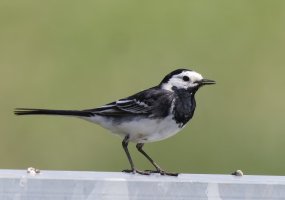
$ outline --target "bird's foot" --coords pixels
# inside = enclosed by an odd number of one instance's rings
[[[146,170],[144,171],[151,174],[152,173],[158,173],[162,175],[174,176],[178,176],[179,174],[180,173],[167,172],[163,170],[159,169],[155,170]]]
[[[130,173],[136,174],[137,172],[137,174],[146,175],[150,175],[150,172],[138,170],[136,169],[128,169],[124,170],[121,172]]]

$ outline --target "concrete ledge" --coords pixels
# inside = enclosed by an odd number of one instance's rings
[[[127,199],[146,200],[150,199],[157,200],[167,200],[171,199],[180,200],[202,200],[236,200],[240,199],[269,200],[285,200],[285,176],[244,176],[240,177],[229,175],[213,175],[191,174],[182,174],[177,177],[172,177],[157,175],[144,176],[113,172],[89,172],[67,171],[42,171],[38,174],[33,174],[29,173],[25,170],[0,170],[0,200],[14,199],[33,200],[57,200],[61,199],[84,200],[98,199],[103,200],[123,200]]]

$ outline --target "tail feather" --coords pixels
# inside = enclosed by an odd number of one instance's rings
[[[91,112],[87,111],[67,110],[55,110],[43,109],[39,109],[21,108],[16,108],[14,112],[15,115],[57,115],[70,116],[74,116],[89,117],[95,115]]]

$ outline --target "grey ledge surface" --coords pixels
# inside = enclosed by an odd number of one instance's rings
[[[193,174],[181,174],[177,177],[162,176],[157,174],[148,176],[115,172],[55,171],[42,171],[38,174],[31,174],[24,170],[0,170],[0,200],[57,200],[61,199],[68,200],[89,200],[93,199],[108,200],[162,200],[168,200],[172,199],[179,200],[239,200],[244,199],[265,200],[285,200],[285,176],[251,176],[215,175]]]

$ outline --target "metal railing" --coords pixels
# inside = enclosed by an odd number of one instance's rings
[[[0,200],[70,200],[89,200],[93,199],[106,200],[168,200],[172,199],[179,200],[239,200],[243,199],[266,200],[285,200],[285,176],[247,176],[219,175],[187,174],[181,174],[177,177],[163,176],[156,174],[147,176],[135,174],[130,174],[115,172],[89,172],[67,171],[43,171],[9,170],[0,170]]]

